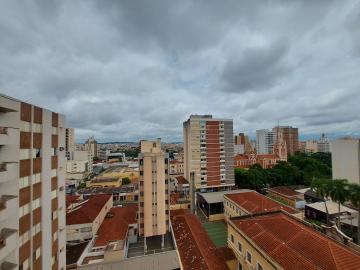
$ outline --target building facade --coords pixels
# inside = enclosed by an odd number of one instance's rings
[[[169,161],[168,154],[162,152],[160,138],[156,141],[140,141],[139,168],[139,183],[140,187],[139,208],[139,235],[144,237],[145,249],[147,249],[146,242],[146,237],[158,236],[162,236],[162,247],[164,244],[164,236],[169,230],[169,191],[168,187],[169,175]]]
[[[69,160],[70,158],[70,153],[75,150],[75,132],[74,128],[66,128],[65,133],[65,146],[66,156]]]
[[[342,138],[344,139],[339,139],[331,142],[332,156],[332,161],[333,179],[346,179],[350,181],[348,182],[360,184],[360,140],[351,138]]]
[[[266,129],[261,129],[263,130],[257,130],[256,133],[256,150],[257,154],[272,154],[275,141],[276,141],[276,133],[275,131],[271,131]]]
[[[191,115],[189,119],[183,123],[184,141],[184,177],[191,182],[190,173],[194,171],[194,185],[196,189],[220,188],[225,187],[234,186],[234,170],[233,159],[234,153],[233,121],[228,119],[215,119],[210,115]]]
[[[318,152],[326,153],[330,153],[331,152],[330,149],[330,142],[329,138],[326,137],[324,133],[323,133],[320,138],[318,142]]]
[[[294,128],[290,126],[277,126],[273,128],[274,133],[275,132],[281,132],[284,141],[285,141],[287,149],[287,154],[290,155],[294,155],[299,149],[299,141],[298,128]]]
[[[1,233],[0,258],[0,269],[65,269],[66,250],[65,219],[65,117],[45,109],[5,96],[0,95],[0,191],[0,229]]]

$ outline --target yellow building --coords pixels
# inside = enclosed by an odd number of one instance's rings
[[[360,255],[347,246],[337,242],[313,229],[310,224],[304,222],[283,211],[274,211],[276,212],[262,213],[232,218],[228,220],[228,246],[233,250],[238,262],[238,269],[243,270],[258,269],[256,270],[299,269],[360,269]]]

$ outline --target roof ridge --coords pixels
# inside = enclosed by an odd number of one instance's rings
[[[327,241],[327,244],[330,250],[331,256],[334,263],[336,267],[337,268],[338,268],[338,264],[337,264],[335,259],[335,255],[332,249],[332,245],[331,245],[330,241]]]

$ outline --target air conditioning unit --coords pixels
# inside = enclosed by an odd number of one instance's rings
[[[60,151],[64,151],[64,147],[60,147],[59,149]]]

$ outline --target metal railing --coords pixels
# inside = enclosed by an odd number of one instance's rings
[[[8,128],[6,127],[0,127],[0,134],[8,134]]]

